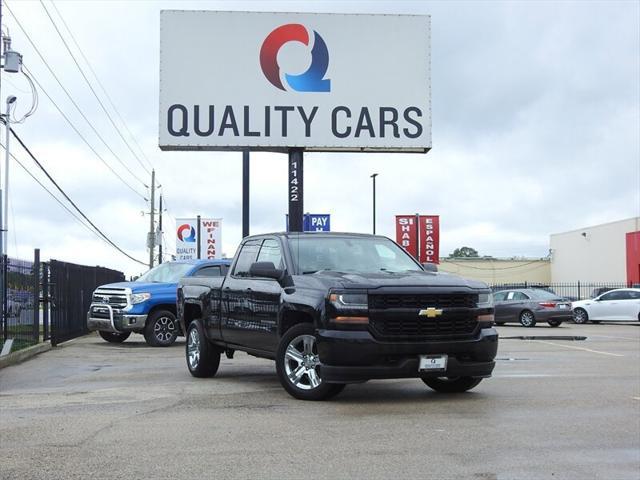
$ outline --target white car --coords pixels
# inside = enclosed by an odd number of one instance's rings
[[[592,299],[572,302],[572,308],[574,323],[583,324],[589,321],[596,323],[600,321],[640,321],[640,289],[634,288],[626,289],[615,289],[602,294]]]

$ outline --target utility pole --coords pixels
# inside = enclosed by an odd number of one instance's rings
[[[151,175],[151,182],[150,205],[150,228],[148,236],[149,258],[149,269],[153,268],[154,264],[155,242],[155,228],[154,224],[155,202],[155,170],[152,170]]]
[[[162,226],[163,210],[163,198],[161,193],[159,199],[159,225],[158,229],[160,237],[160,240],[158,244],[159,248],[158,264],[162,264],[163,260],[163,243],[162,232],[163,224]]]

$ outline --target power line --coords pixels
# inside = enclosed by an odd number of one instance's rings
[[[57,183],[21,139],[11,127],[10,132],[36,164],[53,184],[62,195],[87,222],[98,233],[112,246],[117,250],[128,258],[143,265],[146,265],[146,263],[134,258],[123,250],[117,245],[93,223],[66,193]]]
[[[54,2],[52,0],[51,4],[55,10],[69,35],[92,74],[108,101],[130,137],[136,145],[150,168],[154,168],[152,164],[149,160],[136,138],[128,127],[123,117],[120,113],[114,102],[87,58],[61,13]]]
[[[146,189],[148,187],[145,182],[138,177],[133,172],[115,153],[109,144],[104,139],[96,129],[75,101],[69,92],[64,86],[58,77],[52,69],[38,48],[32,40],[8,4],[5,3],[5,5],[13,17],[15,21],[48,70],[74,106],[96,135],[116,159],[129,173],[133,177],[141,183]]]
[[[87,146],[106,167],[128,188],[134,193],[142,198],[143,200],[147,201],[146,197],[140,193],[117,173],[94,148],[62,110],[53,99],[40,83],[23,63],[22,68],[32,76],[34,81],[38,87],[45,95],[54,106],[60,114]]]
[[[32,174],[16,156],[10,153],[11,158],[37,183],[63,208],[79,223],[91,233],[95,235],[103,241],[107,243],[98,233],[93,230],[79,217],[56,197],[37,177]],[[4,144],[0,143],[0,146],[4,149],[6,148]],[[14,231],[15,234],[15,228]]]
[[[55,22],[42,0],[39,1],[45,11],[46,14],[71,57],[78,70],[109,120],[112,125],[124,143],[143,169],[148,173],[151,173],[142,162],[138,156],[128,143],[121,131],[114,121],[110,114],[97,94],[74,55]]]

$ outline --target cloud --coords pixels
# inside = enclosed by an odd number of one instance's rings
[[[432,15],[432,64],[433,150],[427,154],[305,154],[305,212],[331,213],[333,230],[370,232],[372,227],[371,174],[377,171],[377,232],[394,237],[393,215],[419,212],[441,215],[443,256],[465,244],[491,256],[545,256],[548,250],[548,234],[640,214],[640,7],[634,2],[535,3],[366,1],[295,3],[295,10],[382,13],[428,13]],[[168,250],[174,248],[174,217],[201,215],[224,218],[223,251],[232,256],[241,237],[241,154],[208,152],[160,152],[157,145],[159,71],[159,9],[292,10],[291,2],[62,2],[58,6],[116,105],[157,171],[169,212],[164,216]],[[112,175],[68,126],[41,92],[39,111],[16,130],[80,206],[113,240],[142,261],[148,257],[145,246],[148,217],[139,214],[149,207]],[[11,168],[11,190],[16,239],[8,251],[29,257],[30,248],[41,247],[44,257],[113,267],[137,274],[143,267],[127,260],[76,223],[14,164]],[[76,102],[119,157],[146,183],[149,178],[123,143],[93,97],[37,2],[11,3],[11,7]],[[283,154],[251,153],[251,233],[283,230],[287,211],[287,160]],[[143,195],[146,189],[122,168],[68,100],[9,14],[2,18],[10,30],[14,48],[24,54],[24,62],[99,153]],[[2,93],[17,93],[21,110],[28,108],[28,86],[19,76],[3,74]],[[14,143],[12,149],[35,175],[34,165]]]

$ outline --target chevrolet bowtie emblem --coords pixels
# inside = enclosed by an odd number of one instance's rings
[[[418,314],[420,316],[425,316],[429,318],[434,318],[438,316],[442,315],[443,311],[442,309],[438,309],[431,307],[430,307],[426,309],[421,309]]]

